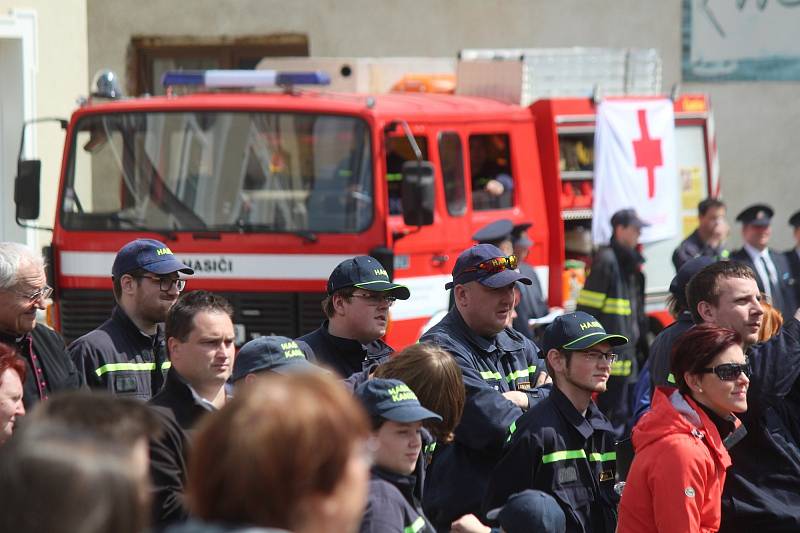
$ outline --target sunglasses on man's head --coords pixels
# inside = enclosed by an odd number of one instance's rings
[[[491,274],[503,271],[504,270],[515,270],[518,265],[518,259],[514,254],[506,257],[497,257],[482,262],[475,266],[465,269],[462,273],[481,271]]]
[[[749,363],[740,364],[734,363],[724,363],[711,368],[704,368],[699,370],[698,373],[715,373],[719,379],[723,381],[733,381],[737,380],[742,372],[748,379],[751,375],[752,371]]]

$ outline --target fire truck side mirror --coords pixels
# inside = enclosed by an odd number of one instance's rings
[[[428,161],[411,160],[404,163],[402,167],[402,204],[404,223],[409,226],[421,226],[432,225],[434,218],[434,166]]]
[[[15,179],[15,187],[14,198],[16,206],[16,218],[19,220],[33,220],[38,219],[40,212],[40,184],[41,160],[19,160],[18,163],[17,175]]]

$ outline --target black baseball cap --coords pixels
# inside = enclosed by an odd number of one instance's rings
[[[526,232],[532,225],[532,223],[523,223],[514,225],[511,234],[513,246],[529,247],[533,244]]]
[[[676,275],[672,280],[668,291],[681,302],[686,302],[685,290],[688,283],[692,277],[705,267],[718,261],[715,257],[705,256],[699,256],[689,260],[681,266]]]
[[[769,206],[765,204],[754,204],[744,209],[737,215],[736,220],[744,225],[751,225],[763,227],[771,225],[771,220],[774,215],[774,210]]]
[[[623,226],[635,226],[639,228],[650,226],[650,224],[644,221],[639,217],[634,209],[630,208],[626,208],[618,211],[613,214],[610,222],[612,227]]]
[[[608,342],[614,346],[626,344],[629,340],[622,335],[614,334],[608,334],[598,320],[590,314],[580,311],[562,315],[558,317],[545,329],[543,341],[543,349],[545,354],[551,349],[582,350],[593,346],[601,342]]]
[[[360,399],[370,416],[378,417],[397,422],[405,423],[433,419],[441,422],[441,416],[421,406],[415,393],[401,380],[373,378],[368,380],[357,387],[355,391],[356,397]]]
[[[408,287],[398,284],[392,283],[384,266],[375,258],[368,256],[357,256],[342,262],[335,268],[328,280],[327,291],[330,296],[338,290],[349,287],[356,287],[366,290],[382,292],[391,291],[392,295],[401,300],[406,300],[411,296]]]
[[[494,244],[496,245],[505,240],[510,240],[514,226],[512,221],[507,219],[499,219],[483,227],[472,236],[472,240],[482,243]]]
[[[566,519],[563,511],[557,501],[550,495],[541,491],[530,489],[511,495],[502,507],[491,510],[487,513],[487,519],[498,522],[506,533],[526,533],[535,532],[564,533],[566,529]]]
[[[118,278],[125,274],[140,268],[157,275],[161,275],[179,272],[190,275],[194,274],[194,270],[177,259],[169,248],[162,242],[151,239],[136,239],[123,246],[116,255],[112,268],[112,277]]]
[[[515,270],[506,268],[493,273],[480,269],[471,270],[482,263],[493,259],[506,257],[500,249],[490,244],[478,244],[462,252],[456,262],[452,272],[453,280],[445,285],[445,289],[449,289],[458,284],[464,284],[472,281],[476,281],[485,286],[492,288],[503,287],[517,281],[527,285],[531,284],[532,280]]]
[[[797,211],[790,217],[788,221],[790,225],[794,227],[795,229],[799,227],[800,227],[800,211]]]
[[[322,370],[308,360],[309,355],[314,354],[306,343],[281,336],[263,336],[245,343],[235,357],[233,370],[230,380],[234,383],[248,374],[266,371],[270,371],[282,374],[288,374],[300,372],[310,372]]]

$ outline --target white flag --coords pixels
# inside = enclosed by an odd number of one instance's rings
[[[675,156],[673,103],[667,99],[614,99],[604,101],[598,106],[594,150],[595,155],[594,174],[592,237],[595,244],[608,244],[612,233],[610,218],[615,212],[624,208],[634,208],[641,219],[651,224],[642,230],[641,243],[648,243],[672,237],[678,232],[676,212],[679,208],[679,190]]]

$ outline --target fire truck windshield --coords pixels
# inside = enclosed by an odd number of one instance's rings
[[[76,230],[229,231],[282,232],[301,234],[361,232],[370,225],[373,215],[373,174],[369,130],[366,122],[353,117],[291,113],[204,112],[124,113],[88,116],[80,120],[75,129],[66,177],[61,217],[63,227]]]

